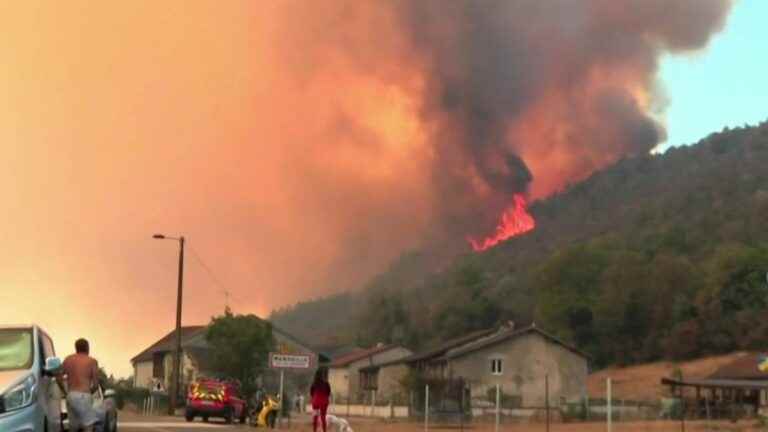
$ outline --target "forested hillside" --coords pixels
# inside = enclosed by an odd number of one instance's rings
[[[765,349],[768,344],[768,321],[764,318],[768,295],[768,122],[756,127],[746,127],[714,133],[696,145],[672,149],[663,154],[627,158],[554,196],[534,204],[531,210],[537,221],[537,229],[481,254],[467,253],[438,271],[420,253],[408,253],[358,292],[297,305],[272,314],[277,324],[311,340],[334,338],[340,342],[372,343],[398,341],[417,349],[447,337],[510,320],[523,324],[533,321],[592,354],[597,365],[622,364],[665,358],[684,358],[739,349]]]

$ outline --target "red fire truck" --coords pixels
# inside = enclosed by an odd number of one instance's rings
[[[200,379],[190,385],[187,397],[185,417],[187,421],[192,421],[199,416],[206,422],[211,417],[223,418],[227,423],[231,423],[236,419],[245,424],[247,413],[247,404],[240,394],[240,386],[235,382],[204,378]]]

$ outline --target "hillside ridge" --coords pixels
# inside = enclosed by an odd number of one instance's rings
[[[662,154],[628,157],[553,196],[533,204],[530,209],[537,222],[537,229],[482,253],[467,253],[456,257],[450,264],[437,272],[424,253],[407,252],[358,291],[328,297],[275,311],[271,317],[277,324],[309,340],[367,345],[379,342],[400,342],[414,349],[425,348],[453,335],[490,327],[508,319],[523,324],[533,321],[590,353],[598,366],[687,358],[755,348],[768,337],[768,325],[760,318],[759,309],[768,306],[768,286],[764,280],[768,264],[768,161],[768,121],[757,126],[728,129],[710,135],[695,145],[673,148]]]

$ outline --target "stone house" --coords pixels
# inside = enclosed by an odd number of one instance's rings
[[[377,401],[390,401],[394,403],[403,403],[408,399],[409,390],[403,387],[404,380],[410,371],[420,371],[433,378],[441,378],[443,372],[440,367],[432,361],[443,356],[450,350],[476,340],[480,337],[494,333],[495,329],[477,331],[449,340],[436,347],[402,358],[370,365],[360,369],[361,379],[363,389],[368,392],[372,391],[376,393],[375,397]]]
[[[568,402],[579,402],[587,397],[586,383],[588,374],[588,355],[534,326],[518,330],[508,327],[503,327],[493,334],[482,337],[473,342],[447,351],[445,355],[432,361],[433,365],[438,366],[442,372],[444,378],[462,378],[467,384],[473,399],[484,398],[499,385],[504,394],[514,398],[521,407],[540,407],[545,405],[545,380],[549,385],[549,406],[559,406]]]
[[[331,386],[334,398],[337,402],[349,400],[360,401],[367,399],[367,391],[361,380],[361,369],[370,366],[399,360],[412,355],[411,351],[399,345],[389,345],[379,344],[371,348],[357,350],[336,359],[328,366],[328,381]]]
[[[511,324],[494,329],[482,330],[448,341],[433,349],[398,360],[369,366],[361,369],[367,388],[375,391],[377,400],[402,400],[407,391],[401,384],[409,372],[419,373],[426,378],[444,380],[462,380],[473,400],[480,404],[489,402],[489,394],[493,393],[498,383],[506,399],[521,407],[540,407],[545,405],[545,379],[549,382],[550,406],[558,406],[566,402],[580,401],[587,396],[586,383],[588,372],[588,357],[582,352],[534,326],[516,330]]]
[[[134,386],[138,388],[158,389],[164,392],[169,388],[173,366],[173,356],[176,340],[176,334],[175,329],[142,351],[131,359],[134,372],[133,376]],[[186,326],[181,328],[182,338],[182,360],[183,382],[189,382],[196,380],[199,375],[211,375],[210,364],[206,355],[207,345],[204,340],[205,326]]]

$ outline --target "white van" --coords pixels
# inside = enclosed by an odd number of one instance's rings
[[[61,393],[53,375],[61,369],[62,361],[56,357],[52,340],[40,327],[33,325],[27,326],[0,326],[0,432],[60,432],[60,420]]]

